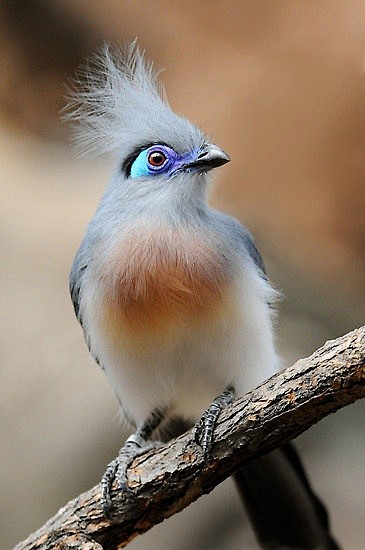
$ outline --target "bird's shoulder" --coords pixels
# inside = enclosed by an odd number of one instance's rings
[[[248,256],[258,271],[265,279],[267,278],[265,266],[261,255],[256,246],[254,238],[248,229],[244,226],[235,218],[229,215],[219,211],[211,209],[210,213],[211,223],[213,223],[216,228],[217,232],[225,237],[225,239],[235,250]]]

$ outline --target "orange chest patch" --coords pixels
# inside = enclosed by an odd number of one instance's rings
[[[117,325],[122,321],[124,326],[134,331],[138,329],[158,329],[172,323],[192,320],[216,310],[221,305],[228,282],[228,267],[224,256],[219,250],[215,242],[199,238],[191,232],[158,231],[154,233],[148,232],[147,237],[137,231],[132,232],[121,243],[116,251],[108,257],[100,272],[100,278],[103,282],[105,311],[108,319],[108,324]]]

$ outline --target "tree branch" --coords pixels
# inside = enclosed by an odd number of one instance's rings
[[[204,463],[201,451],[192,440],[189,432],[163,446],[136,459],[128,473],[129,486],[134,489],[134,494],[113,490],[113,501],[118,522],[112,524],[104,518],[100,505],[100,485],[95,487],[71,501],[40,529],[26,540],[16,546],[16,550],[81,547],[90,550],[103,548],[108,549],[123,547],[136,536],[183,509],[202,495],[208,493],[243,464],[268,452],[300,434],[327,415],[365,396],[365,326],[342,337],[328,342],[308,358],[300,360],[291,367],[270,379],[223,411],[219,419],[215,441],[208,464]]]

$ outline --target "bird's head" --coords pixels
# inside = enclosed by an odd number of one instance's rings
[[[112,50],[107,46],[84,68],[70,92],[65,118],[73,121],[77,147],[81,153],[96,153],[113,152],[117,158],[119,179],[126,183],[142,182],[148,185],[152,182],[159,183],[174,179],[180,182],[184,180],[201,180],[198,176],[226,163],[230,160],[228,155],[221,149],[212,143],[202,131],[185,118],[174,113],[168,103],[162,87],[157,80],[158,74],[133,42],[126,50]]]

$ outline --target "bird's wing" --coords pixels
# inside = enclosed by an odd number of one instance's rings
[[[100,362],[100,360],[92,349],[91,342],[84,325],[80,305],[81,301],[82,285],[85,274],[89,266],[92,261],[92,257],[87,252],[87,248],[83,241],[76,255],[70,272],[69,285],[71,298],[76,316],[83,330],[86,343],[91,354],[99,366],[103,368]]]
[[[263,260],[257,248],[253,237],[246,227],[245,227],[236,219],[228,215],[218,211],[212,210],[211,213],[210,224],[217,227],[217,233],[220,235],[224,235],[227,242],[231,244],[239,253],[242,253],[250,258],[260,275],[267,280],[266,271]]]
[[[264,263],[262,258],[255,244],[254,238],[252,236],[246,228],[242,227],[241,238],[246,249],[250,257],[253,261],[255,265],[258,269],[261,275],[267,280],[267,275]]]
[[[77,256],[70,272],[69,286],[70,290],[71,298],[76,316],[82,327],[82,320],[80,312],[80,300],[81,284],[83,272],[88,268],[88,264],[84,264],[79,267],[76,263]]]

